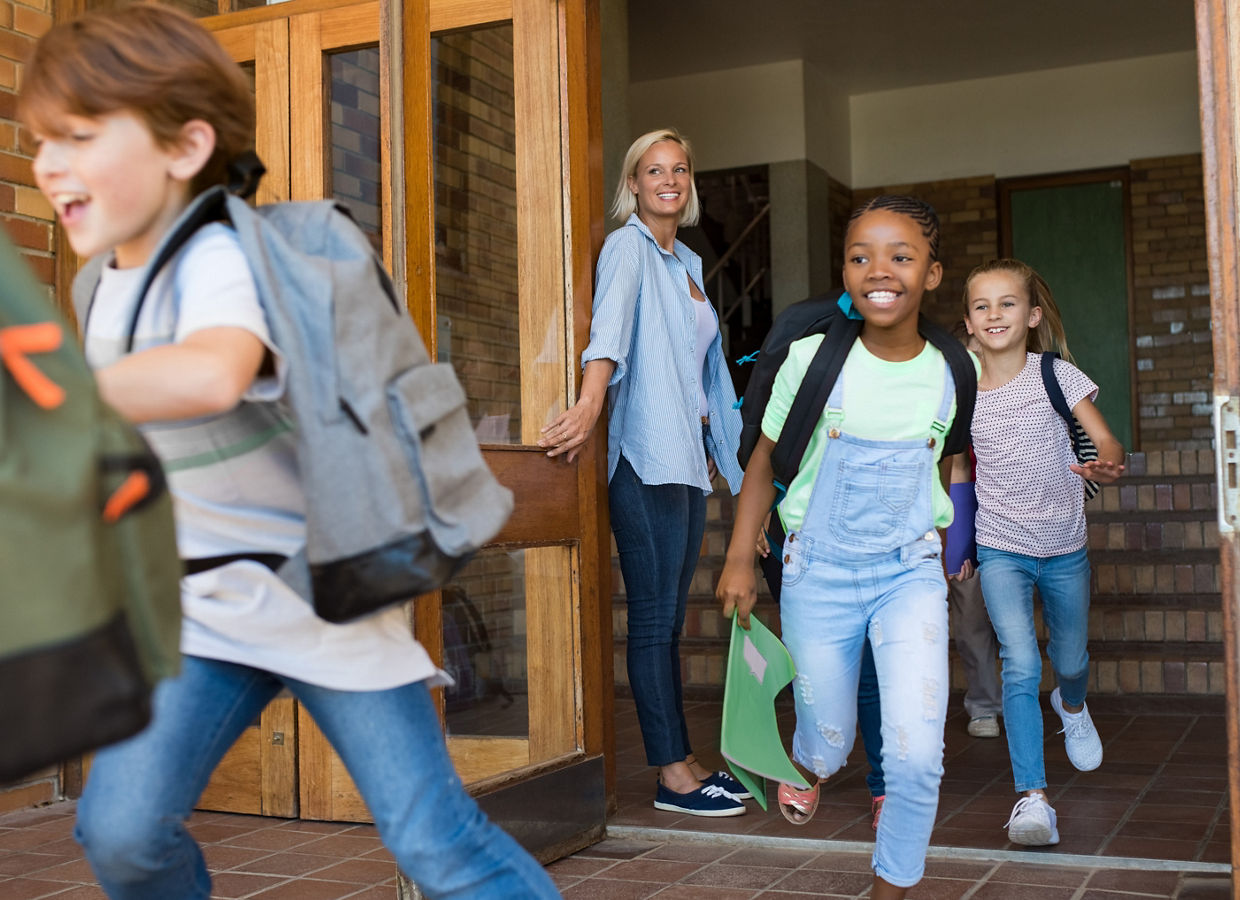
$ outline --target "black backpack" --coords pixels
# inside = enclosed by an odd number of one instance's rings
[[[1084,430],[1068,406],[1053,369],[1054,360],[1060,357],[1058,353],[1051,351],[1044,351],[1041,356],[1041,373],[1044,387],[1053,408],[1061,417],[1067,425],[1074,455],[1079,464],[1098,459],[1098,451],[1092,440]],[[1091,499],[1100,491],[1100,486],[1097,482],[1083,478],[1085,502]]]
[[[784,428],[772,454],[772,465],[777,484],[786,488],[797,474],[811,436],[846,358],[860,332],[862,320],[847,317],[838,304],[844,292],[839,290],[796,303],[778,315],[756,356],[756,363],[741,401],[742,427],[737,459],[744,468],[761,433],[761,422],[777,373],[786,358],[790,343],[819,332],[826,335],[808,368],[792,404]],[[977,388],[976,368],[969,354],[959,340],[923,316],[918,319],[918,333],[943,353],[954,377],[957,396],[957,413],[945,440],[943,455],[953,455],[967,448]]]

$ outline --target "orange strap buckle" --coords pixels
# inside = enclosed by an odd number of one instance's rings
[[[53,321],[33,324],[9,326],[0,330],[0,358],[8,369],[16,382],[37,405],[45,409],[57,408],[65,399],[65,390],[42,372],[27,358],[27,354],[46,353],[59,349],[63,340],[63,329]]]

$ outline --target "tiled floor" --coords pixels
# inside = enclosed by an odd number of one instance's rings
[[[1107,758],[1099,772],[1082,774],[1070,769],[1048,721],[1047,759],[1063,842],[1058,847],[1034,850],[1007,845],[1002,827],[1013,799],[1004,741],[968,738],[962,712],[955,710],[948,722],[946,776],[926,877],[910,897],[1036,900],[1116,900],[1124,896],[1189,900],[1229,897],[1224,721],[1221,708],[1191,715],[1175,704],[1139,714],[1108,712],[1102,699],[1094,716],[1106,743]],[[610,823],[608,840],[549,866],[566,899],[655,897],[672,900],[865,896],[870,880],[869,802],[860,766],[851,766],[831,780],[816,818],[799,829],[753,804],[745,817],[705,821],[652,809],[653,773],[644,763],[631,701],[617,700],[619,810]],[[199,812],[190,822],[214,874],[214,897],[271,900],[395,899],[396,868],[371,827]],[[73,802],[0,817],[0,900],[98,900],[103,897],[71,836]],[[703,759],[717,761],[718,703],[690,703],[691,730]]]
[[[1173,698],[1146,705],[1142,714],[1108,712],[1107,697],[1094,702],[1093,717],[1105,746],[1104,764],[1095,772],[1079,773],[1067,762],[1056,716],[1046,706],[1046,758],[1049,800],[1059,814],[1060,845],[1037,854],[1148,858],[1216,863],[1229,862],[1225,720],[1221,702],[1186,715],[1184,703]],[[704,819],[653,810],[654,775],[644,759],[632,701],[617,698],[617,765],[619,810],[610,825],[682,829],[687,831],[871,842],[870,798],[864,780],[866,770],[859,742],[852,755],[853,763],[824,784],[821,806],[813,821],[801,828],[787,824],[773,807],[766,814],[753,802],[747,815],[728,819]],[[967,721],[958,697],[954,697],[945,732],[946,749],[938,819],[932,839],[934,846],[983,850],[1013,849],[1003,827],[1016,799],[1005,739],[977,739],[967,736]],[[718,763],[719,703],[688,703],[691,735],[706,762]],[[792,723],[791,702],[779,702],[781,730],[788,734]]]

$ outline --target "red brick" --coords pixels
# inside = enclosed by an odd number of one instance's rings
[[[13,27],[17,32],[37,38],[42,36],[51,26],[53,21],[51,15],[30,8],[26,6],[19,5],[14,8],[13,19]]]
[[[30,37],[10,31],[0,31],[0,57],[20,61],[25,60],[33,48],[34,40]]]
[[[0,221],[13,243],[20,247],[42,251],[51,251],[51,224],[13,217],[3,217]]]
[[[35,186],[30,159],[15,154],[0,152],[0,181],[5,181],[32,187]]]
[[[23,258],[34,274],[37,280],[46,285],[53,285],[55,280],[55,261],[53,257],[47,256],[37,256],[27,253],[23,253]]]

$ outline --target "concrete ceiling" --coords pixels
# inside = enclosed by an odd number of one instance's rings
[[[628,0],[631,81],[643,81],[800,58],[814,64],[847,95],[1195,49],[1193,5],[1189,0],[762,0]]]

